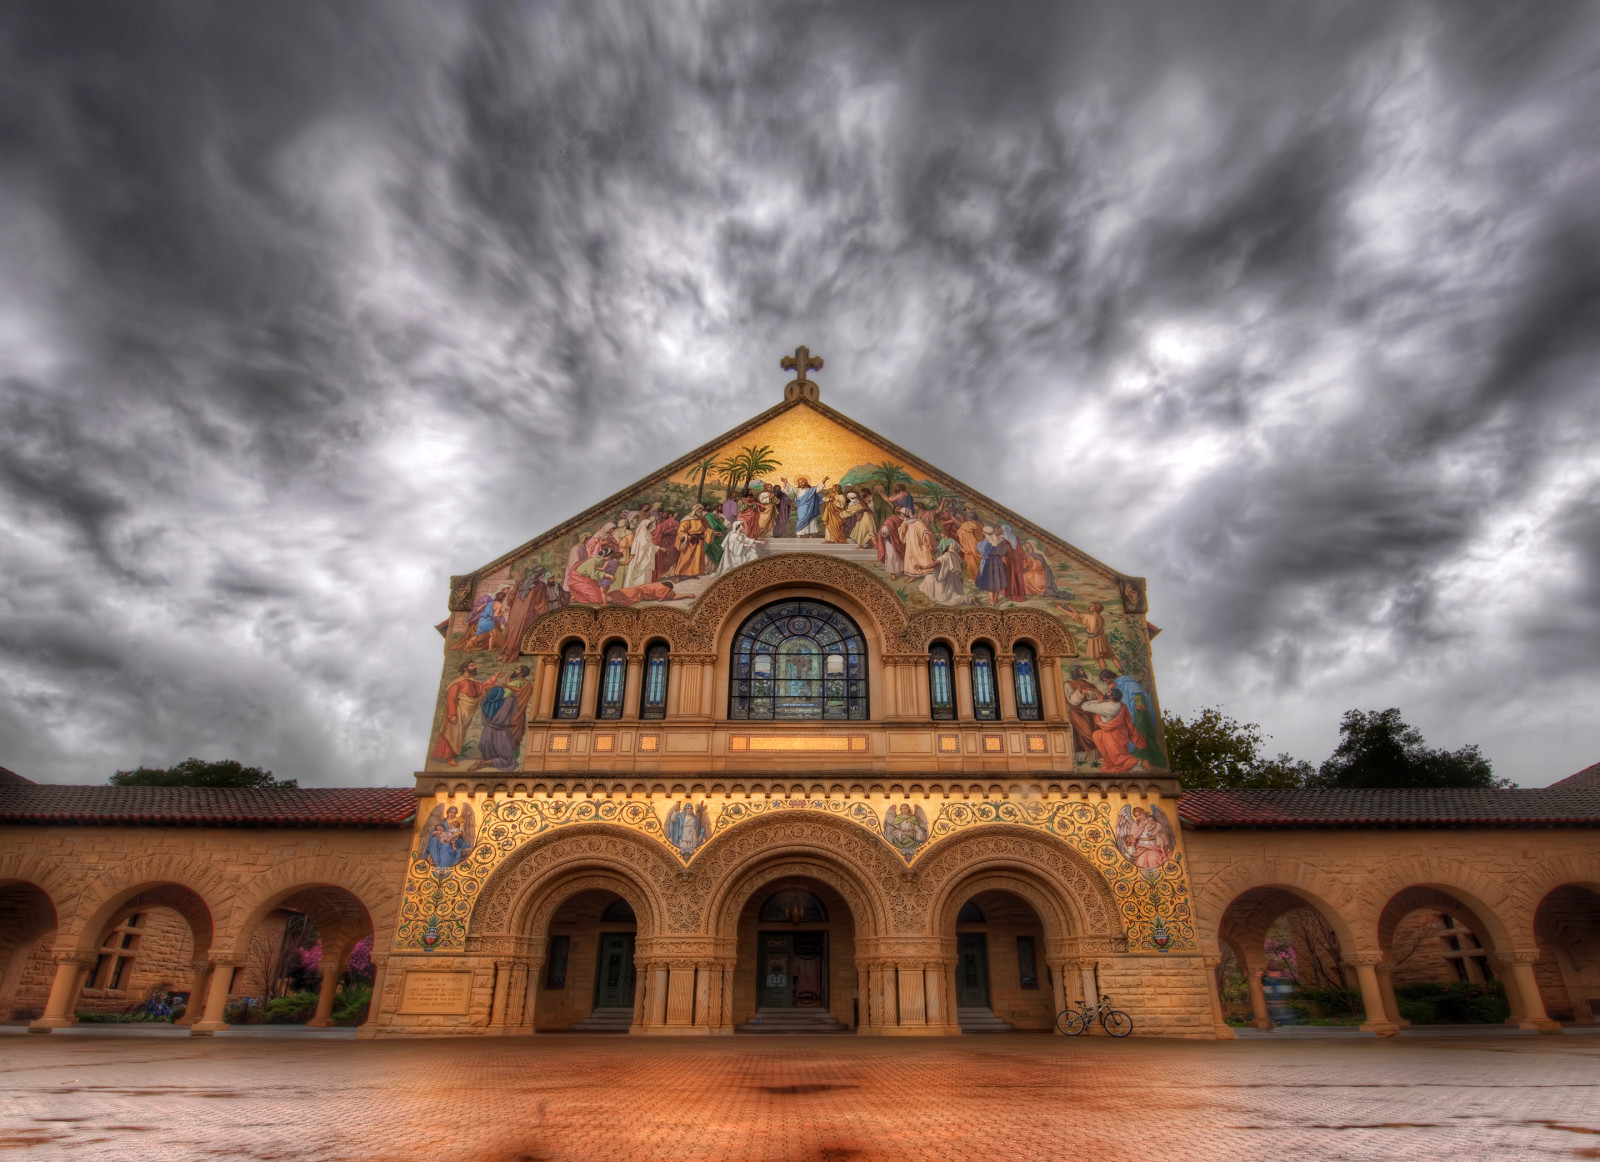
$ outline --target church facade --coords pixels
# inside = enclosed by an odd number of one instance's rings
[[[1583,783],[1534,792],[1185,792],[1164,751],[1145,583],[1105,565],[822,404],[802,347],[783,403],[542,536],[451,582],[438,697],[424,764],[405,788],[252,792],[68,787],[0,780],[0,1007],[46,1033],[159,977],[191,997],[185,1020],[197,1034],[225,1028],[228,1001],[261,984],[251,953],[275,919],[299,912],[316,924],[327,983],[368,938],[377,976],[362,1036],[521,1035],[574,1029],[688,1036],[788,1030],[908,1036],[1051,1028],[1062,1009],[1105,994],[1134,1017],[1137,1035],[1231,1037],[1230,1004],[1217,967],[1229,955],[1250,984],[1241,1015],[1265,1025],[1268,931],[1287,914],[1314,916],[1342,981],[1361,996],[1367,1031],[1387,1036],[1405,1024],[1394,984],[1433,972],[1502,985],[1513,1023],[1543,1031],[1593,1019],[1600,1002],[1600,790]],[[332,984],[311,1023],[330,1023]]]

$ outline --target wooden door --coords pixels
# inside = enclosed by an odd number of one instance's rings
[[[826,932],[804,932],[794,934],[791,964],[794,983],[793,1005],[797,1007],[825,1007],[827,1002],[827,971]]]
[[[792,1008],[794,991],[791,967],[794,938],[792,933],[763,932],[759,934],[758,979],[758,1008]]]
[[[987,968],[986,937],[984,933],[967,933],[958,935],[957,1002],[959,1007],[988,1007],[990,1003]]]
[[[606,933],[601,935],[597,974],[595,1008],[633,1008],[635,990],[634,935],[630,933]]]

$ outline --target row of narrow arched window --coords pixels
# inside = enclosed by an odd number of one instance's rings
[[[620,719],[625,710],[628,659],[626,646],[618,641],[607,645],[602,653],[596,716],[601,719]],[[657,642],[647,647],[644,657],[642,681],[638,701],[638,714],[641,719],[662,719],[666,710],[670,652],[667,643]],[[553,716],[558,719],[576,719],[581,711],[585,672],[584,648],[582,642],[571,642],[562,650]]]
[[[867,650],[862,633],[847,613],[821,601],[791,598],[769,604],[747,618],[734,638],[730,662],[729,718],[739,720],[866,720],[868,716]],[[623,642],[611,642],[602,650],[595,715],[601,720],[622,718],[627,698],[628,654]],[[972,646],[970,665],[973,717],[980,721],[997,721],[1001,716],[996,655],[990,644],[978,643]],[[668,644],[656,641],[646,648],[637,711],[641,720],[665,717],[670,661]],[[553,713],[556,719],[577,719],[581,714],[585,679],[584,643],[573,640],[562,649]],[[932,719],[953,720],[958,717],[954,655],[948,643],[936,642],[930,648],[928,676]],[[1013,646],[1012,682],[1017,719],[1036,722],[1042,715],[1036,651],[1024,642]]]
[[[987,644],[979,643],[972,646],[970,668],[974,719],[993,722],[1000,718],[997,669],[994,651]],[[931,712],[934,720],[954,720],[957,716],[953,653],[947,644],[940,642],[930,646],[929,675]],[[1012,677],[1017,719],[1036,722],[1041,716],[1041,704],[1036,655],[1032,647],[1019,642],[1013,649]]]

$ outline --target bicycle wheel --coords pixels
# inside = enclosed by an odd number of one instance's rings
[[[1111,1036],[1120,1038],[1129,1036],[1133,1029],[1133,1022],[1130,1016],[1121,1010],[1109,1010],[1102,1018],[1102,1024],[1106,1032]]]
[[[1069,1036],[1075,1036],[1079,1035],[1087,1030],[1091,1022],[1087,1015],[1079,1010],[1065,1010],[1058,1016],[1057,1024],[1061,1032]]]

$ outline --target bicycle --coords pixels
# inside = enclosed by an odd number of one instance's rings
[[[1098,1003],[1074,1009],[1070,1008],[1062,1011],[1057,1018],[1057,1025],[1061,1032],[1072,1037],[1085,1032],[1098,1021],[1109,1035],[1118,1038],[1127,1037],[1133,1031],[1133,1020],[1127,1013],[1111,1008],[1109,996],[1102,996]]]

